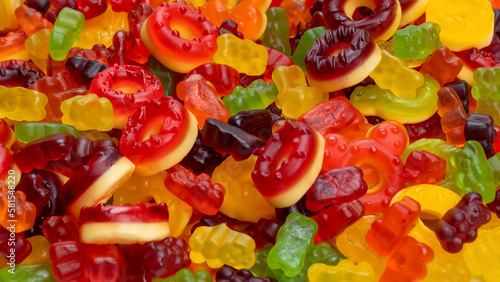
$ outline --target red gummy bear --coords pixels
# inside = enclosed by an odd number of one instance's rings
[[[459,58],[453,53],[445,46],[441,46],[434,51],[426,60],[422,66],[420,73],[425,74],[429,74],[439,82],[442,87],[445,84],[453,81],[458,74],[462,69],[463,65],[463,61]]]
[[[415,151],[411,152],[406,161],[403,173],[403,176],[406,182],[411,185],[426,184],[434,184],[440,181],[444,178],[446,167],[446,161],[442,158],[429,152],[424,150],[420,151]]]
[[[52,266],[52,273],[59,282],[88,282],[88,277],[86,276],[85,259],[83,254],[82,247],[78,241],[63,241],[61,242],[57,242],[52,244],[49,250]]]
[[[168,237],[160,241],[147,243],[142,246],[143,261],[147,271],[157,277],[164,278],[173,275],[180,269],[188,267],[191,263],[189,256],[189,247],[186,241],[182,238]]]

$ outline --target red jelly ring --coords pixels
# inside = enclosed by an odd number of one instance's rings
[[[81,242],[88,244],[125,244],[140,243],[161,240],[170,235],[170,230],[168,220],[168,209],[166,203],[155,204],[147,203],[149,204],[139,203],[136,205],[105,205],[101,203],[90,207],[82,207],[79,221]]]
[[[104,97],[110,100],[113,106],[113,112],[115,120],[114,128],[123,128],[127,122],[128,118],[137,110],[142,103],[163,96],[163,87],[160,80],[149,72],[141,67],[130,65],[115,65],[97,74],[90,84],[89,93],[95,93],[100,97]]]
[[[310,86],[315,87],[324,92],[330,92],[343,89],[356,84],[360,82],[368,76],[376,67],[381,59],[381,52],[379,48],[368,32],[354,27],[347,27],[341,26],[335,30],[327,30],[323,37],[315,40],[311,48],[307,53],[305,61],[308,80]],[[334,55],[337,51],[339,55]]]
[[[218,28],[214,25],[202,14],[200,9],[177,3],[169,3],[163,2],[150,16],[143,24],[141,30],[141,38],[148,49],[160,62],[168,68],[177,72],[186,73],[198,66],[205,63],[212,62],[212,58],[217,49]]]
[[[345,26],[347,27],[354,26],[358,28],[367,30],[376,41],[390,39],[398,28],[401,21],[402,12],[399,0],[376,0],[364,1],[342,0],[325,0],[323,4],[323,8],[325,23],[328,29],[335,30],[341,26]],[[374,10],[372,14],[359,20],[355,20],[352,18],[355,11],[359,6],[369,6]]]
[[[265,146],[260,149],[258,158],[252,176],[255,186],[268,202],[275,207],[281,208],[290,206],[296,203],[307,191],[315,181],[321,170],[325,145],[323,137],[305,123],[286,121],[284,125],[270,138]]]
[[[162,96],[164,97],[147,102],[137,110],[135,114],[131,116],[121,135],[119,146],[121,153],[132,161],[136,166],[134,173],[139,176],[146,176],[153,175],[161,171],[166,170],[181,161],[189,152],[196,140],[198,131],[197,119],[178,101],[171,97]]]

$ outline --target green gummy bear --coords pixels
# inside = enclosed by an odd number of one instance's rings
[[[396,31],[393,37],[393,54],[398,57],[404,60],[424,59],[442,45],[439,36],[441,29],[438,24],[431,22],[426,22],[418,26],[411,25]]]
[[[494,176],[495,182],[495,186],[500,186],[500,153],[497,153],[497,154],[489,158],[488,161],[489,165],[492,169]]]
[[[500,67],[493,67],[491,68],[479,68],[474,71],[473,76],[477,84],[472,87],[471,92],[472,96],[477,100],[476,113],[486,114],[492,117],[496,125],[500,125]]]
[[[23,123],[17,127],[16,132],[15,130],[17,140],[21,142],[28,143],[39,139],[43,137],[58,133],[62,133],[63,132],[72,134],[75,138],[79,138],[79,131],[72,126],[68,125],[53,123]]]
[[[158,61],[155,57],[151,55],[148,59],[149,71],[149,72],[157,77],[160,81],[163,87],[164,91],[164,96],[172,96],[174,91],[174,71],[173,71],[166,67]]]
[[[65,6],[60,12],[55,22],[49,41],[49,51],[52,58],[57,61],[61,61],[66,58],[67,54],[74,44],[79,43],[79,37],[85,26],[85,19],[83,13]]]
[[[321,27],[316,27],[308,30],[303,34],[291,58],[294,64],[298,66],[303,70],[304,74],[306,74],[306,67],[305,60],[307,53],[311,48],[315,39],[320,38],[327,32],[327,28],[323,26],[319,26]]]
[[[268,266],[272,269],[280,269],[284,271],[285,275],[292,277],[298,275],[303,269],[307,252],[314,247],[313,241],[318,229],[317,223],[312,219],[299,213],[295,212],[288,215],[284,224],[279,230],[276,239],[276,244],[269,252],[268,259]]]
[[[0,270],[0,281],[19,282],[27,282],[25,281],[34,282],[56,282],[55,278],[52,274],[51,267],[51,263],[44,263],[40,264],[16,265],[15,270],[10,267],[6,267]],[[14,271],[14,274],[11,272]]]
[[[235,115],[241,111],[247,110],[264,109],[274,102],[278,94],[278,89],[273,82],[266,83],[261,79],[257,79],[250,84],[247,88],[240,86],[234,87],[232,94],[228,95],[223,98],[223,103],[230,111],[231,115]]]
[[[479,193],[482,197],[484,203],[491,203],[495,198],[496,188],[495,184],[494,173],[487,160],[483,149],[479,142],[472,140],[468,140],[462,149],[451,152],[450,156],[450,160],[453,166],[457,169],[458,173],[455,180],[457,185],[461,190],[461,197],[472,191]]]
[[[177,274],[171,276],[164,279],[156,278],[153,279],[153,282],[211,282],[213,281],[210,274],[205,270],[201,269],[193,273],[189,270],[185,268],[180,270],[176,273]]]
[[[290,35],[290,30],[288,22],[288,17],[286,11],[282,8],[277,7],[273,7],[268,9],[266,13],[267,19],[267,23],[266,28],[263,34],[260,38],[262,45],[276,50],[284,54],[289,57],[291,56],[291,48],[289,39]]]

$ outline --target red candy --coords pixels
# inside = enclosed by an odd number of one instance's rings
[[[443,179],[446,171],[446,161],[442,158],[426,151],[422,150],[423,151],[412,151],[408,157],[406,161],[404,169],[403,176],[406,182],[411,185],[426,184],[435,184]]]

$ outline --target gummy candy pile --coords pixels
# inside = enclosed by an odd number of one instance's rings
[[[500,271],[500,31],[500,3],[495,0],[388,0],[366,1],[342,0],[173,0],[1,0],[0,5],[0,254],[0,281],[464,281],[497,281]]]

